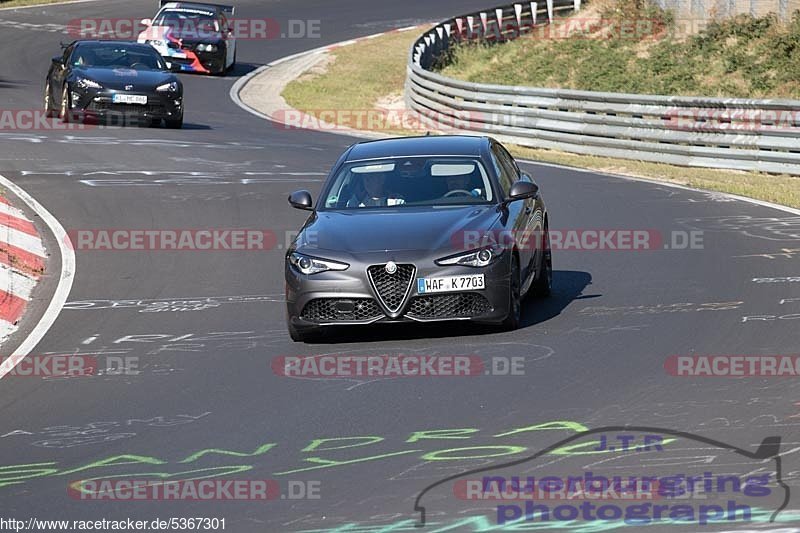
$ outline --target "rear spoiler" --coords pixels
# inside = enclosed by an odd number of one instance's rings
[[[200,8],[204,7],[213,10],[221,11],[230,17],[234,14],[234,6],[227,5],[206,3],[191,1],[169,0],[159,0],[159,8],[163,8],[169,4],[173,4],[169,7],[181,8],[179,7],[189,8],[196,7]]]

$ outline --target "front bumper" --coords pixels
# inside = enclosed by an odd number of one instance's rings
[[[117,91],[109,89],[100,89],[95,91],[77,92],[73,91],[71,96],[72,114],[86,118],[108,119],[115,118],[124,120],[133,119],[158,119],[175,120],[183,116],[183,99],[181,93],[159,92],[148,93],[127,91]],[[114,103],[113,99],[115,94],[147,96],[147,104]]]
[[[290,322],[299,328],[319,326],[350,325],[380,323],[428,322],[462,320],[493,324],[502,322],[507,316],[509,309],[510,254],[506,253],[492,264],[483,268],[456,266],[441,267],[432,262],[404,261],[402,257],[391,257],[398,264],[413,264],[416,268],[409,293],[396,313],[388,313],[367,275],[367,265],[351,267],[344,271],[329,271],[308,276],[298,272],[287,262],[285,269],[286,286],[287,315]],[[465,275],[484,274],[485,289],[438,293],[418,293],[416,280],[420,278]],[[389,260],[385,257],[368,262],[371,265],[384,264]]]
[[[227,53],[225,47],[221,45],[217,45],[218,49],[213,52],[196,50],[197,44],[186,44],[183,48],[163,47],[156,47],[161,54],[165,61],[179,65],[182,72],[202,73],[206,74],[222,72],[225,68],[226,57]]]

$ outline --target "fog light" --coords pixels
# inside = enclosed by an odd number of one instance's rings
[[[482,263],[488,263],[492,258],[492,253],[489,249],[484,249],[479,251],[477,256],[478,260]]]

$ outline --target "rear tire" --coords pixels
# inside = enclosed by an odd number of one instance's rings
[[[501,329],[505,331],[512,331],[519,328],[521,321],[521,311],[522,303],[520,294],[521,288],[519,260],[516,255],[513,255],[509,284],[509,309],[508,314],[501,324]]]

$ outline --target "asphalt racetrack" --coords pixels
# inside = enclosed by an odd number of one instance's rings
[[[797,354],[800,335],[800,215],[716,195],[587,172],[527,163],[522,165],[542,187],[554,230],[646,230],[663,237],[663,245],[651,250],[554,250],[554,293],[550,299],[526,301],[522,329],[508,333],[457,325],[349,329],[315,344],[293,344],[285,329],[283,295],[284,234],[300,227],[306,215],[287,206],[287,194],[304,187],[316,194],[335,159],[354,139],[326,133],[281,129],[232,103],[228,91],[239,77],[278,58],[320,46],[489,6],[484,0],[389,1],[238,0],[237,16],[320,21],[320,38],[240,40],[236,70],[225,78],[185,75],[185,129],[133,127],[59,131],[0,131],[0,173],[29,192],[69,230],[128,228],[259,228],[280,236],[270,251],[76,251],[77,269],[68,303],[32,354],[82,354],[112,361],[134,361],[140,372],[60,379],[4,378],[0,384],[0,517],[62,520],[224,518],[229,532],[414,530],[414,500],[425,487],[447,476],[533,454],[583,429],[628,424],[689,432],[754,452],[765,437],[781,436],[783,481],[791,488],[800,470],[800,406],[795,377],[723,378],[672,376],[664,369],[668,356],[718,354]],[[113,0],[0,12],[0,99],[6,109],[39,109],[47,67],[66,36],[46,29],[76,18],[142,18],[153,14],[154,1]],[[326,354],[463,354],[482,358],[491,375],[382,379],[300,379],[277,375],[272,366],[276,357]],[[69,484],[82,479],[188,479],[205,478],[277,480],[284,497],[268,501],[132,501],[79,499],[69,493]],[[744,458],[731,463],[724,449],[683,437],[669,443],[653,460],[678,472],[774,471],[774,461]],[[442,488],[426,494],[428,531],[495,531],[497,503],[463,501]],[[558,475],[611,466],[583,447],[530,461],[525,474],[546,470]],[[744,530],[794,527],[791,501],[775,523],[629,526],[654,531]],[[522,361],[523,373],[502,376],[502,364]],[[289,485],[320,497],[288,497]],[[562,530],[600,531],[583,521]],[[783,499],[774,497],[760,506],[774,512]],[[619,461],[641,467],[643,452]],[[694,235],[702,243],[680,247],[682,238]],[[24,338],[24,326],[8,347]],[[58,253],[49,268],[59,271]]]

